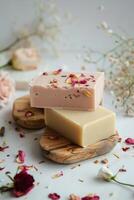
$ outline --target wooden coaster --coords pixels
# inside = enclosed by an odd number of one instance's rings
[[[12,113],[13,118],[18,125],[24,128],[31,129],[40,129],[44,127],[45,127],[44,113],[44,109],[36,108],[31,107],[30,104],[30,98],[28,95],[19,98],[14,101]]]
[[[84,148],[81,147],[77,145],[73,144],[67,139],[53,131],[47,128],[46,127],[45,133],[42,137],[41,135],[40,144],[41,148],[45,157],[58,163],[67,164],[69,164],[79,162],[83,160],[89,159],[94,157],[102,155],[106,153],[110,152],[117,143],[119,138],[119,135],[117,134],[113,135],[110,137],[106,139],[100,141],[95,144],[89,145],[88,147]]]

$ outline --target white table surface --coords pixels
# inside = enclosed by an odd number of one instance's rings
[[[19,149],[20,150],[24,150],[26,153],[26,160],[25,164],[30,165],[34,165],[39,171],[33,170],[29,172],[33,175],[36,181],[36,185],[32,191],[26,196],[21,197],[20,199],[35,200],[46,200],[49,193],[55,192],[61,195],[61,199],[68,199],[69,194],[74,193],[79,195],[84,196],[89,193],[96,193],[101,196],[101,200],[134,200],[134,190],[127,187],[123,187],[114,183],[110,183],[97,180],[96,178],[99,168],[103,166],[103,164],[93,164],[96,158],[89,160],[81,162],[81,166],[71,169],[71,167],[77,164],[65,165],[57,164],[46,159],[42,157],[38,141],[34,141],[34,137],[40,138],[40,136],[45,130],[35,131],[31,131],[23,130],[26,134],[24,138],[20,138],[18,132],[15,131],[13,123],[10,125],[8,122],[10,119],[13,122],[11,113],[12,107],[12,101],[10,104],[0,111],[0,126],[5,126],[6,130],[4,138],[0,138],[0,146],[5,140],[9,146],[9,149],[5,150],[5,152],[0,152],[0,159],[5,159],[5,162],[0,164],[0,167],[5,167],[5,169],[0,172],[0,185],[8,182],[8,178],[3,174],[7,171],[11,171],[14,175],[18,165],[15,161],[15,157]],[[128,172],[123,172],[118,175],[119,180],[134,184],[133,173],[134,175],[134,148],[124,153],[121,148],[125,144],[121,143],[116,146],[111,153],[97,158],[99,161],[106,157],[109,161],[109,167],[115,172],[124,165]],[[29,80],[38,73],[38,71],[41,71],[55,68],[56,65],[58,69],[62,64],[68,65],[67,70],[71,69],[76,70],[80,70],[80,66],[83,64],[81,60],[76,59],[74,55],[66,54],[60,58],[46,61],[37,71],[26,72],[20,72],[11,70],[7,68],[6,70],[10,72],[11,76],[15,78],[13,79]],[[134,118],[123,117],[117,112],[117,129],[124,141],[126,137],[134,137]],[[104,101],[105,106],[114,110],[111,103],[112,100],[110,95],[105,94]],[[11,197],[10,193],[6,193],[1,196],[0,194],[0,200],[6,200],[15,199],[17,198]],[[52,179],[52,176],[62,170],[64,175],[56,179]],[[15,98],[23,95],[27,93],[27,91],[16,91]],[[117,159],[112,153],[118,154],[121,159]],[[44,159],[45,163],[40,164],[38,163]],[[10,153],[10,157],[5,156]],[[79,179],[84,180],[80,183]],[[88,67],[87,65],[87,70],[91,70]],[[113,193],[112,197],[109,193]]]

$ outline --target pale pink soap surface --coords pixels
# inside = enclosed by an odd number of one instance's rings
[[[61,108],[75,110],[87,110],[92,111],[96,109],[101,102],[102,98],[103,98],[104,82],[104,73],[102,72],[90,73],[63,72],[60,68],[59,70],[49,72],[45,72],[41,75],[31,81],[30,86],[30,91],[31,105],[32,107],[43,108]]]

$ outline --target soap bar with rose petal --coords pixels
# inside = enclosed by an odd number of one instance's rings
[[[58,70],[49,72],[45,72],[36,78],[34,78],[30,84],[30,91],[31,105],[32,107],[45,108],[60,108],[72,110],[85,110],[92,111],[96,109],[101,102],[103,97],[104,81],[104,73],[102,72],[90,73],[87,72],[83,73],[65,72],[60,69]]]
[[[73,143],[74,143],[83,147],[85,147],[89,145],[94,144],[99,141],[107,138],[115,134],[116,130],[115,129],[115,122],[116,120],[115,113],[101,106],[99,106],[96,110],[92,112],[84,111],[74,111],[70,110],[54,109],[45,109],[45,121],[47,126],[58,133],[67,138]]]

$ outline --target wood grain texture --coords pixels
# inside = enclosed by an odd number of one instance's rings
[[[30,104],[30,99],[29,95],[28,95],[16,99],[13,104],[12,115],[15,122],[20,126],[24,128],[31,129],[39,129],[45,127],[44,113],[44,109],[36,108],[31,107]]]
[[[61,136],[52,130],[46,128],[44,135],[41,136],[40,141],[40,145],[44,156],[49,159],[58,163],[66,164],[70,164],[78,162],[98,156],[102,155],[111,151],[117,143],[119,138],[119,136],[117,133],[106,139],[100,141],[95,144],[89,146],[85,148],[83,148],[77,145],[73,144],[67,139],[62,136]]]

